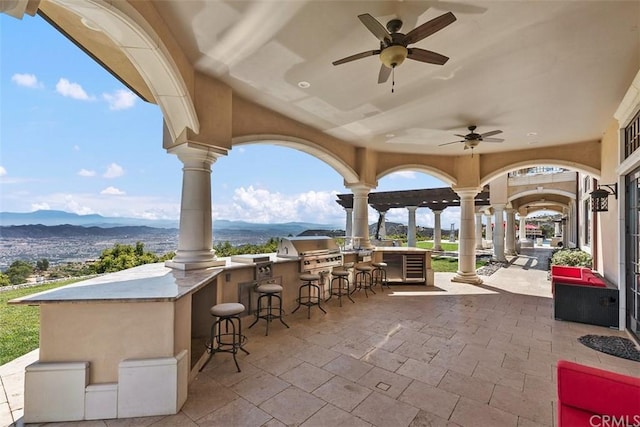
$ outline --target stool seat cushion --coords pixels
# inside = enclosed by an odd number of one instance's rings
[[[375,267],[380,267],[378,268],[387,267],[387,263],[383,262],[378,262],[371,264]]]
[[[361,271],[371,271],[372,269],[372,267],[368,265],[358,265],[357,267],[356,265],[356,270]]]
[[[260,293],[276,293],[281,292],[283,291],[283,287],[281,285],[275,284],[262,284],[264,285],[260,285],[255,289]]]
[[[221,317],[230,316],[236,315],[242,313],[245,309],[245,305],[238,303],[221,303],[223,304],[218,304],[211,307],[210,312],[213,316]]]
[[[300,280],[307,281],[313,281],[320,280],[320,276],[319,274],[305,273],[306,274],[302,274],[299,276]]]
[[[345,277],[349,275],[349,272],[344,270],[333,270],[332,273],[333,276],[340,277]]]

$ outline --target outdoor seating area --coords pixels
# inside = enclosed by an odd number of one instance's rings
[[[189,386],[187,401],[178,414],[130,419],[92,421],[92,426],[145,425],[218,426],[302,425],[389,426],[445,425],[448,421],[461,426],[555,426],[558,406],[556,374],[558,360],[567,360],[625,375],[638,376],[639,363],[592,350],[577,341],[584,334],[604,334],[625,337],[628,333],[601,327],[553,319],[553,304],[545,263],[549,251],[530,250],[512,259],[509,265],[484,278],[483,286],[450,282],[453,273],[437,273],[435,288],[396,285],[365,298],[364,292],[352,294],[356,303],[325,305],[327,313],[303,310],[283,316],[290,328],[274,327],[266,336],[264,326],[242,330],[247,338],[244,348],[249,354],[238,352],[236,356],[241,368],[239,373],[232,354],[216,353]],[[9,411],[0,412],[2,424],[11,425],[11,416],[20,423],[24,367],[30,360],[0,366],[0,378],[4,387]],[[81,423],[55,423],[55,425],[73,426]]]

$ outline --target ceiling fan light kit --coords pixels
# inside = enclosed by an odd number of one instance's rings
[[[397,66],[401,65],[406,58],[408,54],[408,49],[401,45],[392,45],[381,51],[380,55],[380,59],[383,64],[388,68],[393,68]]]

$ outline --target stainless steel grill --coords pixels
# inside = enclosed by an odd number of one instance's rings
[[[333,238],[326,236],[306,236],[304,237],[297,237],[283,238],[279,239],[276,255],[282,258],[296,259],[300,260],[300,272],[308,272],[317,273],[325,271],[330,272],[332,268],[343,265],[343,256],[337,244]]]

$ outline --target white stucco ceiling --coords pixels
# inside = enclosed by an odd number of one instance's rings
[[[463,153],[463,144],[438,145],[460,139],[452,134],[467,134],[466,126],[476,124],[480,133],[496,129],[503,130],[504,143],[481,143],[476,153],[507,151],[587,141],[599,140],[640,66],[640,1],[365,1],[275,1],[265,2],[243,1],[191,1],[157,2],[157,8],[191,61],[202,71],[216,76],[249,98],[357,145],[368,145],[378,150],[452,155]],[[368,12],[383,24],[395,16],[404,20],[403,33],[450,10],[458,21],[414,45],[451,57],[444,67],[407,60],[395,70],[395,93],[391,93],[391,79],[385,84],[376,83],[381,61],[374,56],[334,67],[331,62],[349,55],[378,48],[379,42],[362,24],[356,15]],[[304,90],[297,85],[302,80],[312,85]]]

